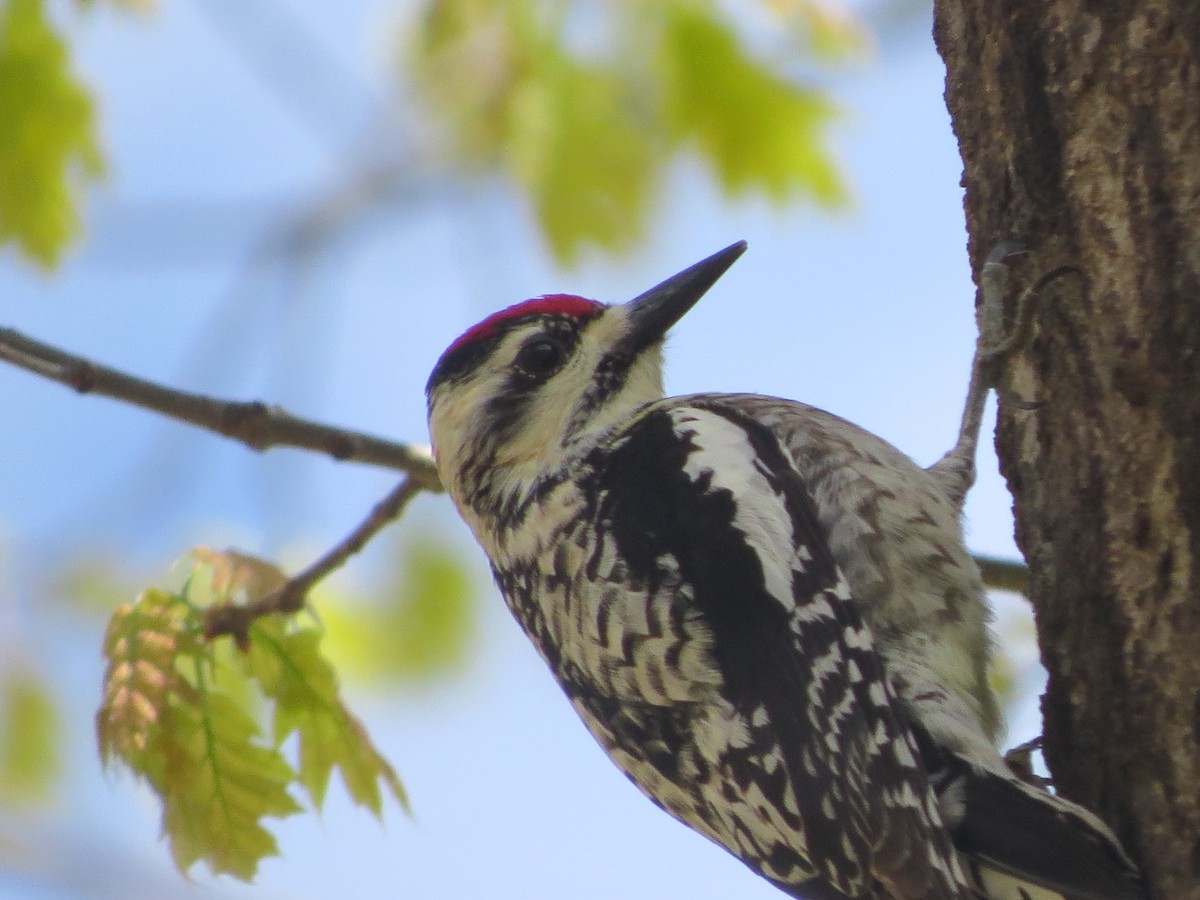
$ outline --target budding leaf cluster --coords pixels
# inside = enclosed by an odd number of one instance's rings
[[[405,793],[395,773],[341,699],[335,672],[321,652],[321,630],[298,617],[266,617],[251,623],[242,649],[229,640],[204,638],[205,612],[215,602],[227,602],[233,594],[280,584],[284,577],[270,564],[234,553],[200,552],[185,587],[176,592],[152,587],[113,613],[104,641],[105,672],[103,699],[96,720],[100,753],[105,764],[121,763],[151,787],[162,805],[162,828],[177,867],[185,873],[202,860],[211,871],[250,880],[262,858],[279,853],[267,821],[304,811],[292,787],[317,810],[322,806],[333,769],[338,768],[351,798],[380,816],[385,792],[406,807]]]

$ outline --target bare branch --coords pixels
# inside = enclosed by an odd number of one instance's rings
[[[68,386],[79,392],[99,394],[179,420],[238,441],[260,452],[275,447],[292,447],[326,454],[337,459],[407,472],[419,488],[436,492],[443,490],[430,454],[424,449],[296,417],[280,407],[257,401],[230,401],[169,388],[68,353],[28,337],[11,328],[0,329],[0,360]]]
[[[980,570],[984,584],[987,588],[1010,591],[1028,596],[1028,568],[1024,563],[974,554],[973,558]]]
[[[366,519],[338,544],[279,588],[253,601],[242,604],[227,603],[209,609],[205,634],[209,639],[230,634],[241,647],[247,646],[247,629],[259,617],[274,614],[294,614],[301,609],[308,593],[314,585],[357,553],[381,530],[400,516],[410,500],[425,488],[416,476],[410,475],[373,507]]]
[[[102,395],[170,417],[233,439],[259,452],[283,446],[324,453],[336,459],[403,471],[410,476],[390,495],[349,539],[330,553],[335,555],[360,534],[368,527],[389,503],[398,503],[391,517],[397,516],[413,492],[421,489],[439,493],[442,488],[430,455],[423,449],[366,434],[295,417],[282,408],[257,401],[228,401],[169,388],[119,371],[46,345],[11,329],[0,329],[0,360],[86,393]],[[976,556],[986,586],[1025,593],[1027,572],[1023,564]],[[304,585],[304,591],[326,573],[324,569]],[[337,564],[359,549],[361,542],[345,552]],[[217,633],[235,633],[220,628]]]

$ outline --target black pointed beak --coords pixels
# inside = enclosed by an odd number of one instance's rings
[[[669,278],[625,304],[631,327],[625,338],[625,348],[632,356],[663,339],[670,328],[681,319],[746,250],[746,241],[739,241]]]

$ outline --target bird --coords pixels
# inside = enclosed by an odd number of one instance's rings
[[[428,421],[438,476],[485,554],[505,603],[556,679],[583,723],[615,764],[654,804],[722,847],[789,896],[811,900],[1133,900],[1147,895],[1137,870],[1112,832],[1092,812],[1016,775],[995,746],[1001,718],[987,676],[990,616],[980,575],[963,541],[962,501],[974,477],[974,449],[996,344],[980,339],[960,442],[935,465],[923,469],[890,444],[834,414],[800,402],[753,394],[664,395],[664,345],[668,332],[744,253],[740,241],[685,269],[626,303],[610,304],[571,294],[547,294],[501,309],[462,333],[439,357],[426,386]]]

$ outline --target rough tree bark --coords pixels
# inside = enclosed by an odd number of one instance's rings
[[[1200,0],[1144,0],[1135,4],[1095,0],[937,0],[935,34],[948,71],[946,97],[963,158],[971,257],[976,273],[994,243],[1016,238],[1030,250],[1017,271],[1025,282],[1056,265],[1076,265],[1083,277],[1061,279],[1038,301],[1034,337],[1005,371],[997,446],[1015,501],[1018,541],[1031,566],[1031,591],[1049,683],[1043,702],[1047,761],[1061,792],[1092,807],[1111,823],[1143,866],[1157,899],[1200,898],[1200,430]]]

